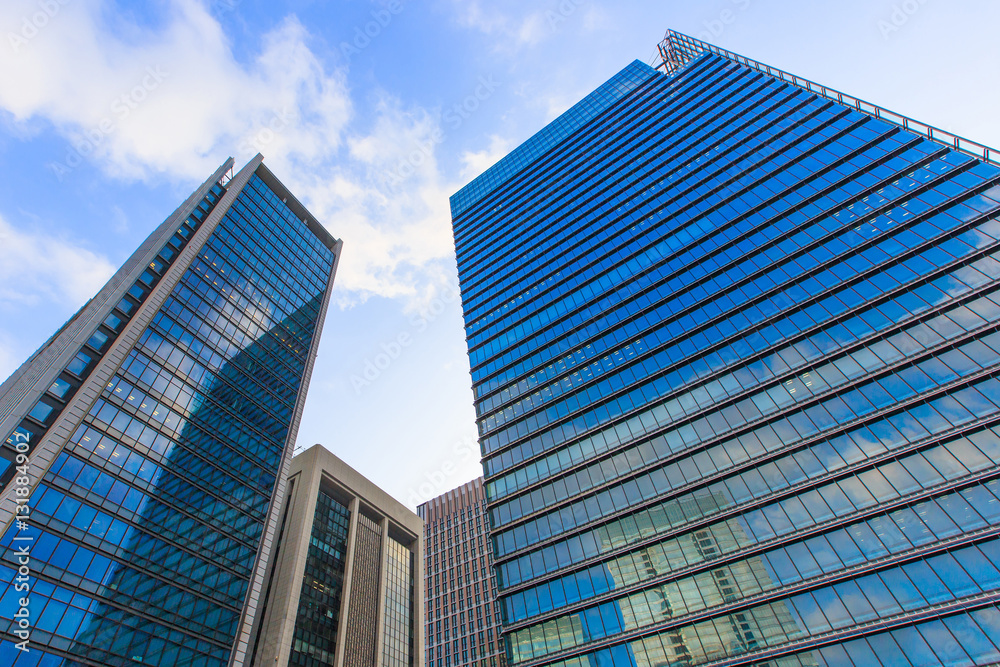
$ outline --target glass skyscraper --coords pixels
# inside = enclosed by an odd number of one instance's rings
[[[635,61],[452,197],[453,222],[501,607],[512,664],[568,667],[691,665],[968,665],[1000,662],[1000,187],[999,153],[677,33],[668,33],[658,70]]]
[[[259,155],[233,177],[231,158],[147,238],[111,281],[0,387],[0,427],[6,440],[0,453],[0,664],[17,666],[198,665],[222,667],[244,665],[278,517],[276,499],[281,497],[341,246],[270,172]]]

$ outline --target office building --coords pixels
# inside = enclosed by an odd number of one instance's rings
[[[496,604],[497,592],[485,511],[486,503],[483,482],[481,477],[420,505],[417,510],[424,521],[425,559],[426,667],[503,667],[507,662],[500,635],[500,613]]]
[[[1000,153],[683,35],[668,33],[658,70],[635,61],[453,196],[451,203],[500,601],[512,664],[562,667],[692,665],[876,665],[991,664],[1000,659],[1000,330]]]
[[[326,449],[318,444],[293,458],[278,538],[264,594],[264,612],[255,633],[252,665],[308,667],[419,667],[423,650],[423,523],[420,518]]]
[[[233,176],[230,158],[148,237],[108,283],[0,387],[0,433],[6,442],[0,450],[0,664],[17,666],[193,665],[244,666],[278,518],[278,508],[322,328],[341,246],[270,172],[259,155]]]

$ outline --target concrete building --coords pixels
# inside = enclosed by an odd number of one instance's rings
[[[496,578],[491,566],[492,550],[490,546],[483,481],[481,477],[418,506],[418,513],[424,521],[426,560],[426,667],[495,667],[506,664],[500,633],[500,612],[496,602]]]
[[[423,604],[423,526],[420,518],[326,449],[318,444],[293,458],[275,553],[268,575],[261,622],[256,629],[252,664],[262,666],[409,667],[418,664],[424,645]]]

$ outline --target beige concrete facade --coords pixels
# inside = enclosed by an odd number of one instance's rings
[[[263,613],[254,633],[253,666],[286,667],[295,643],[295,631],[317,504],[321,490],[349,509],[349,516],[335,653],[326,663],[338,667],[397,667],[401,665],[422,665],[424,649],[424,565],[423,522],[419,517],[321,445],[316,445],[292,459],[276,545],[268,570]],[[412,556],[412,599],[410,623],[413,640],[410,658],[406,663],[384,658],[387,575],[390,539],[408,548]],[[377,568],[365,562],[359,551],[360,531],[369,530],[376,526],[379,540]],[[375,641],[373,652],[370,645],[357,646],[364,641]],[[366,610],[375,614],[371,619],[365,615]]]

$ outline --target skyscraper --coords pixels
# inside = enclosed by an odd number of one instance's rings
[[[252,664],[280,667],[420,667],[423,650],[423,527],[420,518],[322,446],[316,445],[293,458],[278,540],[265,588],[263,613],[255,635]]]
[[[341,246],[269,171],[259,155],[230,179],[234,161],[228,160],[151,234],[110,281],[0,387],[0,425],[4,438],[0,482],[0,665],[243,665],[277,523],[277,512],[322,328]]]
[[[486,502],[482,478],[478,478],[418,506],[417,511],[424,520],[426,560],[426,667],[445,665],[452,667],[503,667],[506,663],[506,656],[500,636],[500,618],[485,509]]]
[[[985,664],[1000,660],[1000,343],[1000,153],[680,34],[668,33],[661,72],[635,61],[453,196],[451,205],[501,605],[513,664],[558,666]]]

